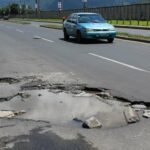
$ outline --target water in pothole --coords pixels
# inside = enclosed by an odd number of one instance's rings
[[[122,105],[118,102],[113,101],[113,104],[110,100],[99,99],[95,96],[75,96],[74,94],[62,92],[60,93],[54,93],[50,92],[47,90],[33,90],[29,91],[24,91],[32,96],[26,99],[22,99],[19,95],[10,100],[12,101],[1,103],[0,108],[0,110],[17,110],[15,111],[24,110],[27,112],[21,116],[17,116],[20,118],[36,120],[42,120],[50,122],[52,124],[69,124],[77,126],[81,126],[81,123],[72,120],[75,118],[78,118],[84,120],[89,117],[94,116],[99,119],[99,121],[103,123],[103,128],[111,128],[118,127],[126,125],[126,122],[124,117],[123,110],[124,106]]]

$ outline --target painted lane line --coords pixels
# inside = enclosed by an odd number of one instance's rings
[[[25,32],[19,29],[16,29],[17,32],[23,33]]]
[[[40,36],[34,36],[34,38],[41,39],[48,42],[52,42],[50,43],[54,42],[54,41],[44,38]]]
[[[119,64],[126,67],[136,70],[148,73],[150,73],[150,71],[136,67],[125,63],[114,60],[109,58],[105,57],[92,53],[88,53],[88,54],[102,59],[105,60],[118,64]]]

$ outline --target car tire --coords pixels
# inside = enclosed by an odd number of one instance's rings
[[[115,38],[109,38],[107,39],[108,43],[113,43],[114,39]]]
[[[83,41],[82,36],[80,31],[77,31],[77,36],[76,36],[78,44],[79,43],[81,43]]]
[[[69,40],[69,35],[67,33],[66,29],[64,29],[64,40],[67,41]]]

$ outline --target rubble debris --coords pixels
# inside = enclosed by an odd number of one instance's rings
[[[144,110],[143,115],[143,117],[148,118],[150,118],[150,110]]]
[[[0,78],[0,83],[7,83],[12,84],[20,82],[20,80],[14,78],[6,77],[2,77],[4,78]]]
[[[83,91],[79,90],[72,90],[71,93],[74,94],[79,94]]]
[[[63,91],[59,89],[50,89],[49,91],[55,94],[61,93]]]
[[[12,99],[17,96],[19,95],[17,94],[11,96],[5,97],[0,98],[0,102],[10,101]]]
[[[21,93],[23,92],[17,94],[22,98],[29,98],[31,95],[27,93]]]
[[[94,117],[91,117],[89,118],[83,122],[82,126],[83,128],[87,128],[91,129],[92,128],[101,128],[102,126],[102,125],[99,121],[99,120]]]
[[[25,84],[21,86],[21,90],[34,90],[45,89],[49,89],[50,85],[48,82],[40,80],[36,80],[38,81],[34,81],[27,83],[25,83]]]
[[[111,94],[107,92],[101,92],[98,94],[96,94],[104,99],[112,99],[114,97],[112,96],[111,95]]]
[[[83,91],[84,92],[82,92],[73,96],[77,97],[92,97],[93,95],[94,94],[87,93]]]
[[[0,118],[6,118],[4,117],[9,118],[11,118],[16,116],[21,115],[27,112],[25,110],[17,111],[13,111],[1,110],[0,113]]]
[[[22,98],[29,98],[31,95],[27,93],[18,93],[16,94],[15,94],[11,96],[6,97],[2,97],[0,98],[0,102],[2,102],[9,101],[17,96],[20,96]]]
[[[143,110],[147,108],[144,104],[135,104],[131,106],[133,107],[131,108],[135,108],[133,109],[137,111]]]
[[[126,120],[128,124],[129,123],[130,124],[131,123],[135,123],[139,121],[140,121],[139,115],[138,115],[136,111],[131,108],[133,107],[127,106],[129,107],[125,107],[124,112],[123,112]]]

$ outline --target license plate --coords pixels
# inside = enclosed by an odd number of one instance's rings
[[[107,37],[109,35],[107,34],[103,34],[104,37]]]

